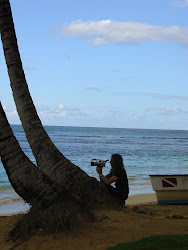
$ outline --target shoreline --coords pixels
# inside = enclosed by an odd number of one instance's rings
[[[157,205],[157,198],[155,193],[146,193],[142,194],[138,194],[129,196],[127,200],[126,201],[126,205],[139,205],[143,204],[156,203]]]
[[[24,213],[26,213],[27,212],[29,208],[29,204],[24,202],[21,198],[13,202],[0,205],[0,217],[3,216],[7,216],[18,215]]]
[[[0,208],[0,217],[5,216],[19,215],[20,214],[25,213],[28,211],[29,207],[30,206],[26,203],[21,199],[11,203],[1,205]],[[143,194],[130,195],[126,201],[126,206],[135,205],[145,204],[152,203],[157,203],[156,193],[145,193]]]

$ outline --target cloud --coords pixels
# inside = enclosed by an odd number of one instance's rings
[[[49,108],[51,109],[47,112],[47,116],[50,118],[61,117],[65,117],[66,115],[65,108],[64,110],[64,106],[63,104],[59,104],[55,107]]]
[[[188,0],[177,0],[179,1],[175,1],[174,4],[175,6],[180,7],[184,7],[188,6]]]
[[[89,87],[85,89],[88,91],[101,92],[101,89],[94,87]]]
[[[186,62],[185,60],[185,65],[187,68],[188,64],[188,60]]]
[[[71,58],[69,53],[68,52],[64,52],[64,57],[68,60],[72,59]]]
[[[166,94],[151,94],[150,93],[151,97],[159,99],[167,99],[182,100],[186,100],[187,101],[188,100],[188,96],[173,96]]]
[[[7,118],[10,124],[20,124],[20,120],[16,109],[15,105],[3,105],[3,108],[5,112]]]
[[[84,116],[80,109],[73,107],[66,107],[62,104],[59,104],[55,106],[38,105],[36,106],[37,112],[38,112],[41,119],[50,119],[67,118],[71,118],[75,116],[76,118],[82,116]]]
[[[121,71],[118,69],[112,69],[112,72],[115,73],[119,73]]]
[[[27,66],[23,68],[25,69],[23,70],[28,71],[35,71],[37,69],[35,67]]]
[[[10,105],[6,106],[3,105],[3,108],[8,118],[9,117],[18,117],[17,111],[15,106]]]
[[[130,95],[135,96],[146,96],[158,99],[169,100],[169,99],[178,100],[183,100],[187,101],[188,100],[188,96],[175,96],[166,94],[152,93],[114,93],[118,95],[123,95],[130,96],[128,95],[132,96]]]
[[[166,108],[149,108],[144,111],[149,112],[154,112],[152,111],[157,112],[159,113],[157,114],[164,115],[178,115],[183,112],[182,111],[180,108],[170,108],[164,107]]]
[[[136,77],[129,76],[127,77],[121,77],[120,80],[124,82],[126,82],[135,78]]]
[[[42,97],[40,96],[33,96],[33,100],[36,101],[38,101],[42,99]]]
[[[43,117],[52,118],[64,117],[66,116],[66,112],[63,104],[58,104],[57,106],[53,106],[51,107],[44,105],[37,105],[36,107],[37,111],[39,114],[39,116],[43,118]],[[3,108],[6,114],[9,119],[11,118],[11,119],[15,117],[16,119],[18,116],[15,106],[8,105],[10,106],[3,106]]]
[[[188,46],[188,27],[182,28],[178,26],[156,26],[148,24],[142,23],[130,22],[132,21],[125,22],[121,22],[108,20],[96,21],[84,21],[79,20],[69,23],[71,24],[66,24],[58,28],[56,28],[62,37],[89,37],[91,43],[96,46],[108,44],[137,44],[141,42],[148,41],[154,42],[157,41],[167,41],[177,43],[184,46]]]

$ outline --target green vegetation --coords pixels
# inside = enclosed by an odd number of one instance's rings
[[[184,235],[165,235],[151,236],[134,242],[126,243],[122,243],[117,245],[113,247],[108,248],[108,250],[121,250],[125,249],[132,250],[153,250],[158,249],[162,250],[179,249],[187,249],[188,243],[188,234]]]

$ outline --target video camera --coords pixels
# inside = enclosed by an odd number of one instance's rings
[[[92,159],[91,162],[91,166],[94,166],[101,167],[101,168],[105,167],[106,162],[110,160],[102,160],[96,159]]]

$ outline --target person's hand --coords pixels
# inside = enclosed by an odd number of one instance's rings
[[[100,167],[96,167],[96,170],[99,175],[102,174],[102,168]]]

